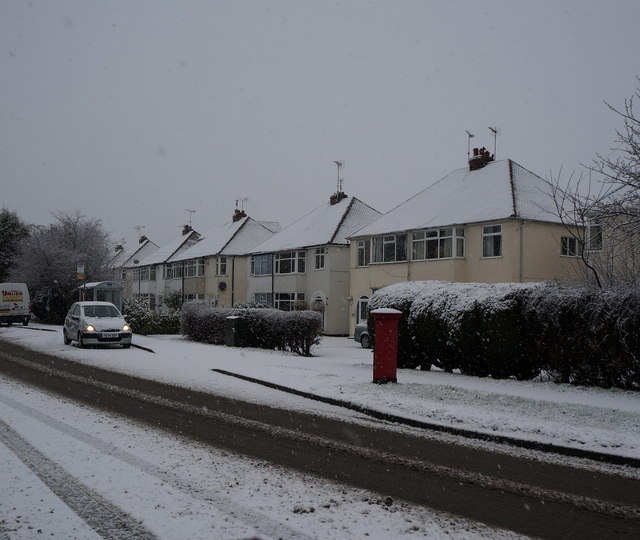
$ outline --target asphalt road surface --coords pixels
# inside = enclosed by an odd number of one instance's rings
[[[0,341],[0,370],[23,381],[42,386],[91,405],[147,422],[234,452],[254,457],[417,504],[456,514],[491,525],[542,538],[640,538],[640,480],[601,472],[598,468],[574,467],[486,449],[448,442],[420,434],[390,430],[382,421],[375,427],[230,399],[84,366]]]

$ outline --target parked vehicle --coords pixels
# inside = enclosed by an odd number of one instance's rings
[[[124,348],[129,348],[132,341],[132,330],[116,306],[109,302],[85,301],[73,303],[66,317],[63,328],[63,338],[66,345],[77,340],[78,347],[82,348],[88,345],[101,345],[120,344]]]
[[[30,296],[27,287],[25,283],[0,283],[0,324],[6,324],[9,326],[14,323],[21,323],[27,327],[31,316],[30,305]]]
[[[356,325],[354,333],[354,340],[360,343],[363,348],[372,348],[372,343],[371,338],[369,334],[368,326],[366,322],[362,322]]]

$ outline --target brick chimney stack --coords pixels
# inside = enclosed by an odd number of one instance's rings
[[[236,208],[233,215],[232,220],[234,223],[247,216],[247,215],[244,210],[239,210],[241,209]]]
[[[488,163],[495,160],[494,155],[490,154],[484,147],[480,148],[473,148],[473,156],[469,160],[469,170],[472,171],[480,169],[484,167]]]

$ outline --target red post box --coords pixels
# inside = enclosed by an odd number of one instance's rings
[[[370,312],[374,319],[374,343],[373,382],[379,384],[391,382],[397,383],[397,365],[398,321],[402,314],[399,310],[384,308],[380,308]]]

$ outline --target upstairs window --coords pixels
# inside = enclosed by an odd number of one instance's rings
[[[185,261],[184,272],[185,277],[195,277],[197,272],[197,263],[195,259],[190,260]]]
[[[275,259],[275,274],[304,273],[306,270],[306,251],[292,251],[290,252],[285,252],[277,253]]]
[[[256,255],[251,257],[251,275],[268,275],[272,274],[273,263],[273,259],[271,254],[267,254],[263,255]]]
[[[362,267],[369,266],[370,260],[370,256],[371,248],[370,250],[371,243],[369,239],[365,240],[358,240],[357,245],[357,266]]]
[[[327,248],[325,247],[321,247],[323,248],[316,248],[315,253],[315,268],[316,270],[320,270],[325,268],[325,256],[327,252]]]
[[[406,248],[407,234],[403,235],[388,235],[372,238],[372,262],[376,263],[387,262],[392,262],[407,261]]]
[[[216,275],[221,276],[226,276],[227,274],[227,258],[225,257],[218,257],[217,260],[216,271]]]
[[[501,257],[502,255],[502,225],[492,225],[490,226],[484,226],[482,230],[483,251],[482,258]]]
[[[449,227],[445,228],[421,231],[416,231],[412,233],[412,260],[420,260],[441,259],[457,257],[464,257],[464,228]]]
[[[587,246],[590,251],[601,251],[603,243],[602,232],[602,228],[600,224],[593,222],[588,225],[587,232]]]

